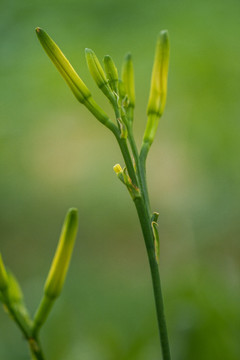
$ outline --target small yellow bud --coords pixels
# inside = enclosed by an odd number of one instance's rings
[[[4,291],[8,286],[8,278],[6,270],[3,262],[1,252],[0,254],[0,291]]]
[[[122,69],[122,80],[125,86],[126,91],[129,101],[129,106],[134,107],[135,105],[135,93],[134,76],[134,72],[132,58],[131,54],[129,53],[125,57]]]
[[[81,103],[85,103],[85,102],[91,95],[90,91],[75,71],[70,63],[56,44],[49,36],[45,31],[40,28],[36,28],[36,33],[40,42],[47,54],[61,74],[76,97]]]
[[[50,298],[54,298],[58,297],[60,293],[63,286],[71,258],[77,232],[78,222],[78,217],[76,209],[70,209],[65,219],[61,234],[56,252],[45,284],[45,295]]]
[[[123,170],[120,165],[121,164],[116,164],[113,168],[114,172],[118,175],[118,174],[123,172]]]

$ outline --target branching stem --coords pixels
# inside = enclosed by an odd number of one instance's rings
[[[132,149],[136,166],[136,171],[135,171],[126,141],[122,141],[117,134],[115,135],[119,144],[129,174],[133,182],[139,187],[141,196],[134,199],[134,201],[143,234],[149,262],[153,287],[159,332],[162,352],[162,356],[163,360],[171,360],[170,350],[167,329],[164,312],[164,307],[161,286],[158,262],[157,263],[154,245],[154,237],[151,225],[151,215],[148,191],[146,181],[146,170],[145,166],[146,162],[146,157],[149,149],[147,147],[143,147],[139,157],[138,154],[132,131],[128,131],[128,139]]]

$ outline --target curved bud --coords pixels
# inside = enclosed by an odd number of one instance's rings
[[[118,94],[118,71],[112,58],[108,55],[106,55],[103,60],[106,74],[109,81],[109,84],[112,90],[117,94]]]
[[[44,49],[47,54],[61,74],[65,80],[75,96],[79,102],[84,103],[91,95],[90,91],[78,75],[70,63],[56,44],[45,31],[38,27],[36,29],[36,33],[40,42]]]
[[[158,121],[164,110],[166,102],[167,88],[167,83],[169,60],[169,38],[167,30],[162,30],[159,35],[156,47],[155,58],[152,73],[150,93],[147,111],[148,116],[148,120],[144,136],[144,141],[147,142],[152,143],[158,126]]]
[[[91,74],[93,78],[97,85],[112,103],[115,99],[112,92],[111,88],[106,77],[106,75],[97,57],[93,51],[93,50],[86,48],[85,50],[85,54],[88,67]]]
[[[0,255],[0,291],[5,291],[8,286],[8,279],[7,272],[6,270],[3,262],[1,252]]]
[[[125,86],[126,91],[129,101],[129,105],[130,107],[134,107],[135,105],[135,93],[134,76],[134,72],[132,58],[132,56],[129,52],[125,57],[123,64],[122,71],[122,80]]]
[[[61,234],[55,255],[45,284],[45,295],[52,299],[58,297],[62,289],[71,258],[77,232],[78,222],[78,216],[77,209],[70,209],[68,212],[64,222]]]

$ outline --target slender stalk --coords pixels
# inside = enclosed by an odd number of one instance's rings
[[[6,297],[4,297],[4,305],[5,305],[7,310],[12,317],[15,322],[22,332],[25,338],[28,339],[31,335],[31,329],[26,322],[26,321],[12,305],[8,300],[8,298]]]
[[[171,360],[170,350],[167,329],[164,312],[164,307],[161,286],[159,270],[154,247],[154,239],[151,224],[151,216],[150,209],[147,186],[146,182],[145,161],[146,158],[142,158],[138,157],[136,164],[139,182],[138,185],[140,189],[141,196],[134,199],[134,201],[137,211],[143,234],[148,257],[151,273],[153,288],[157,317],[160,338],[163,360]],[[136,179],[135,172],[127,146],[126,141],[121,143],[117,137],[129,174],[132,179]],[[134,171],[134,177],[132,174]]]
[[[143,191],[145,195],[146,203],[147,201],[149,212],[150,210],[150,204],[148,192],[146,176],[146,159],[149,149],[150,148],[146,145],[148,144],[143,144],[141,148],[140,154],[139,157],[139,162],[138,167],[142,183],[143,189]]]
[[[135,162],[137,175],[142,193],[143,196],[149,212],[150,214],[150,204],[147,186],[146,183],[146,177],[145,173],[146,171],[145,166],[141,166],[140,158],[136,144],[133,133],[133,126],[132,128],[133,120],[133,108],[131,107],[129,108],[127,116],[122,115],[125,121],[124,121],[127,125],[128,135],[128,139],[132,152],[133,157]],[[120,117],[120,112],[119,107],[116,102],[114,109],[116,117],[116,118]],[[144,163],[145,165],[145,160]]]
[[[144,238],[147,251],[151,274],[154,294],[158,325],[159,330],[162,353],[163,360],[171,360],[169,343],[167,329],[164,312],[164,307],[161,286],[158,264],[156,260],[153,235],[151,227],[151,220],[147,211],[147,209],[142,198],[136,198],[134,202],[136,207]]]
[[[35,315],[34,316],[34,320],[32,330],[32,334],[37,337],[38,334],[40,329],[46,320],[51,310],[54,303],[54,299],[52,299],[46,296],[43,296],[43,297]]]
[[[32,357],[33,360],[45,360],[45,358],[41,349],[40,343],[39,342],[37,338],[31,338],[27,340],[29,341],[28,342],[29,346]]]
[[[4,303],[8,311],[21,331],[25,338],[28,342],[30,350],[32,355],[32,359],[37,360],[43,360],[45,359],[42,351],[40,343],[37,337],[35,337],[32,333],[32,324],[27,322],[26,318],[24,318],[20,312],[9,302],[8,297],[3,291],[4,299]]]
[[[120,147],[128,172],[133,184],[136,186],[138,186],[138,181],[134,168],[130,154],[127,143],[126,139],[120,137],[119,131],[114,131],[116,130],[112,131]]]

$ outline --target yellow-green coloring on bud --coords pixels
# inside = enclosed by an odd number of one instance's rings
[[[120,164],[116,164],[113,168],[114,171],[117,175],[123,171],[122,166],[121,168]]]
[[[86,48],[85,50],[85,54],[88,67],[91,74],[93,78],[97,85],[111,102],[115,101],[115,98],[113,94],[105,73],[96,55],[93,51],[93,50]]]
[[[22,304],[23,298],[23,296],[21,288],[16,278],[11,271],[8,270],[7,272],[8,280],[8,286],[7,288],[8,298],[11,303],[20,304],[18,303]]]
[[[150,93],[147,111],[147,114],[155,113],[161,116],[165,107],[167,91],[167,83],[169,60],[169,40],[168,31],[164,30],[160,32],[158,39],[156,47],[155,57],[152,74]]]
[[[108,55],[106,55],[103,60],[106,74],[108,81],[109,79],[109,84],[112,90],[117,94],[118,94],[118,71],[112,58]]]
[[[62,289],[70,262],[73,249],[77,232],[78,224],[78,216],[77,209],[70,209],[67,214],[65,219],[59,241],[55,255],[45,284],[45,295],[50,298],[54,298],[58,297]]]
[[[134,72],[132,58],[132,56],[129,52],[125,57],[122,68],[122,80],[125,86],[126,91],[129,101],[129,105],[130,107],[134,107],[135,105],[135,93],[134,76]]]
[[[127,95],[125,85],[122,80],[119,79],[118,85],[119,93],[120,101],[125,102],[126,98],[127,100],[127,104],[128,102]]]
[[[0,291],[5,291],[8,286],[8,277],[7,272],[6,270],[3,262],[1,252],[0,255]]]
[[[169,38],[167,30],[164,30],[160,32],[157,42],[154,63],[152,73],[150,93],[147,111],[148,116],[148,120],[144,136],[144,141],[147,142],[152,143],[157,129],[159,119],[161,116],[164,110],[166,102],[167,90],[167,83],[169,60]]]
[[[36,33],[40,42],[47,54],[61,74],[76,97],[81,103],[85,103],[90,96],[91,98],[91,93],[87,87],[78,75],[70,63],[56,44],[45,31],[38,27],[36,29]]]

